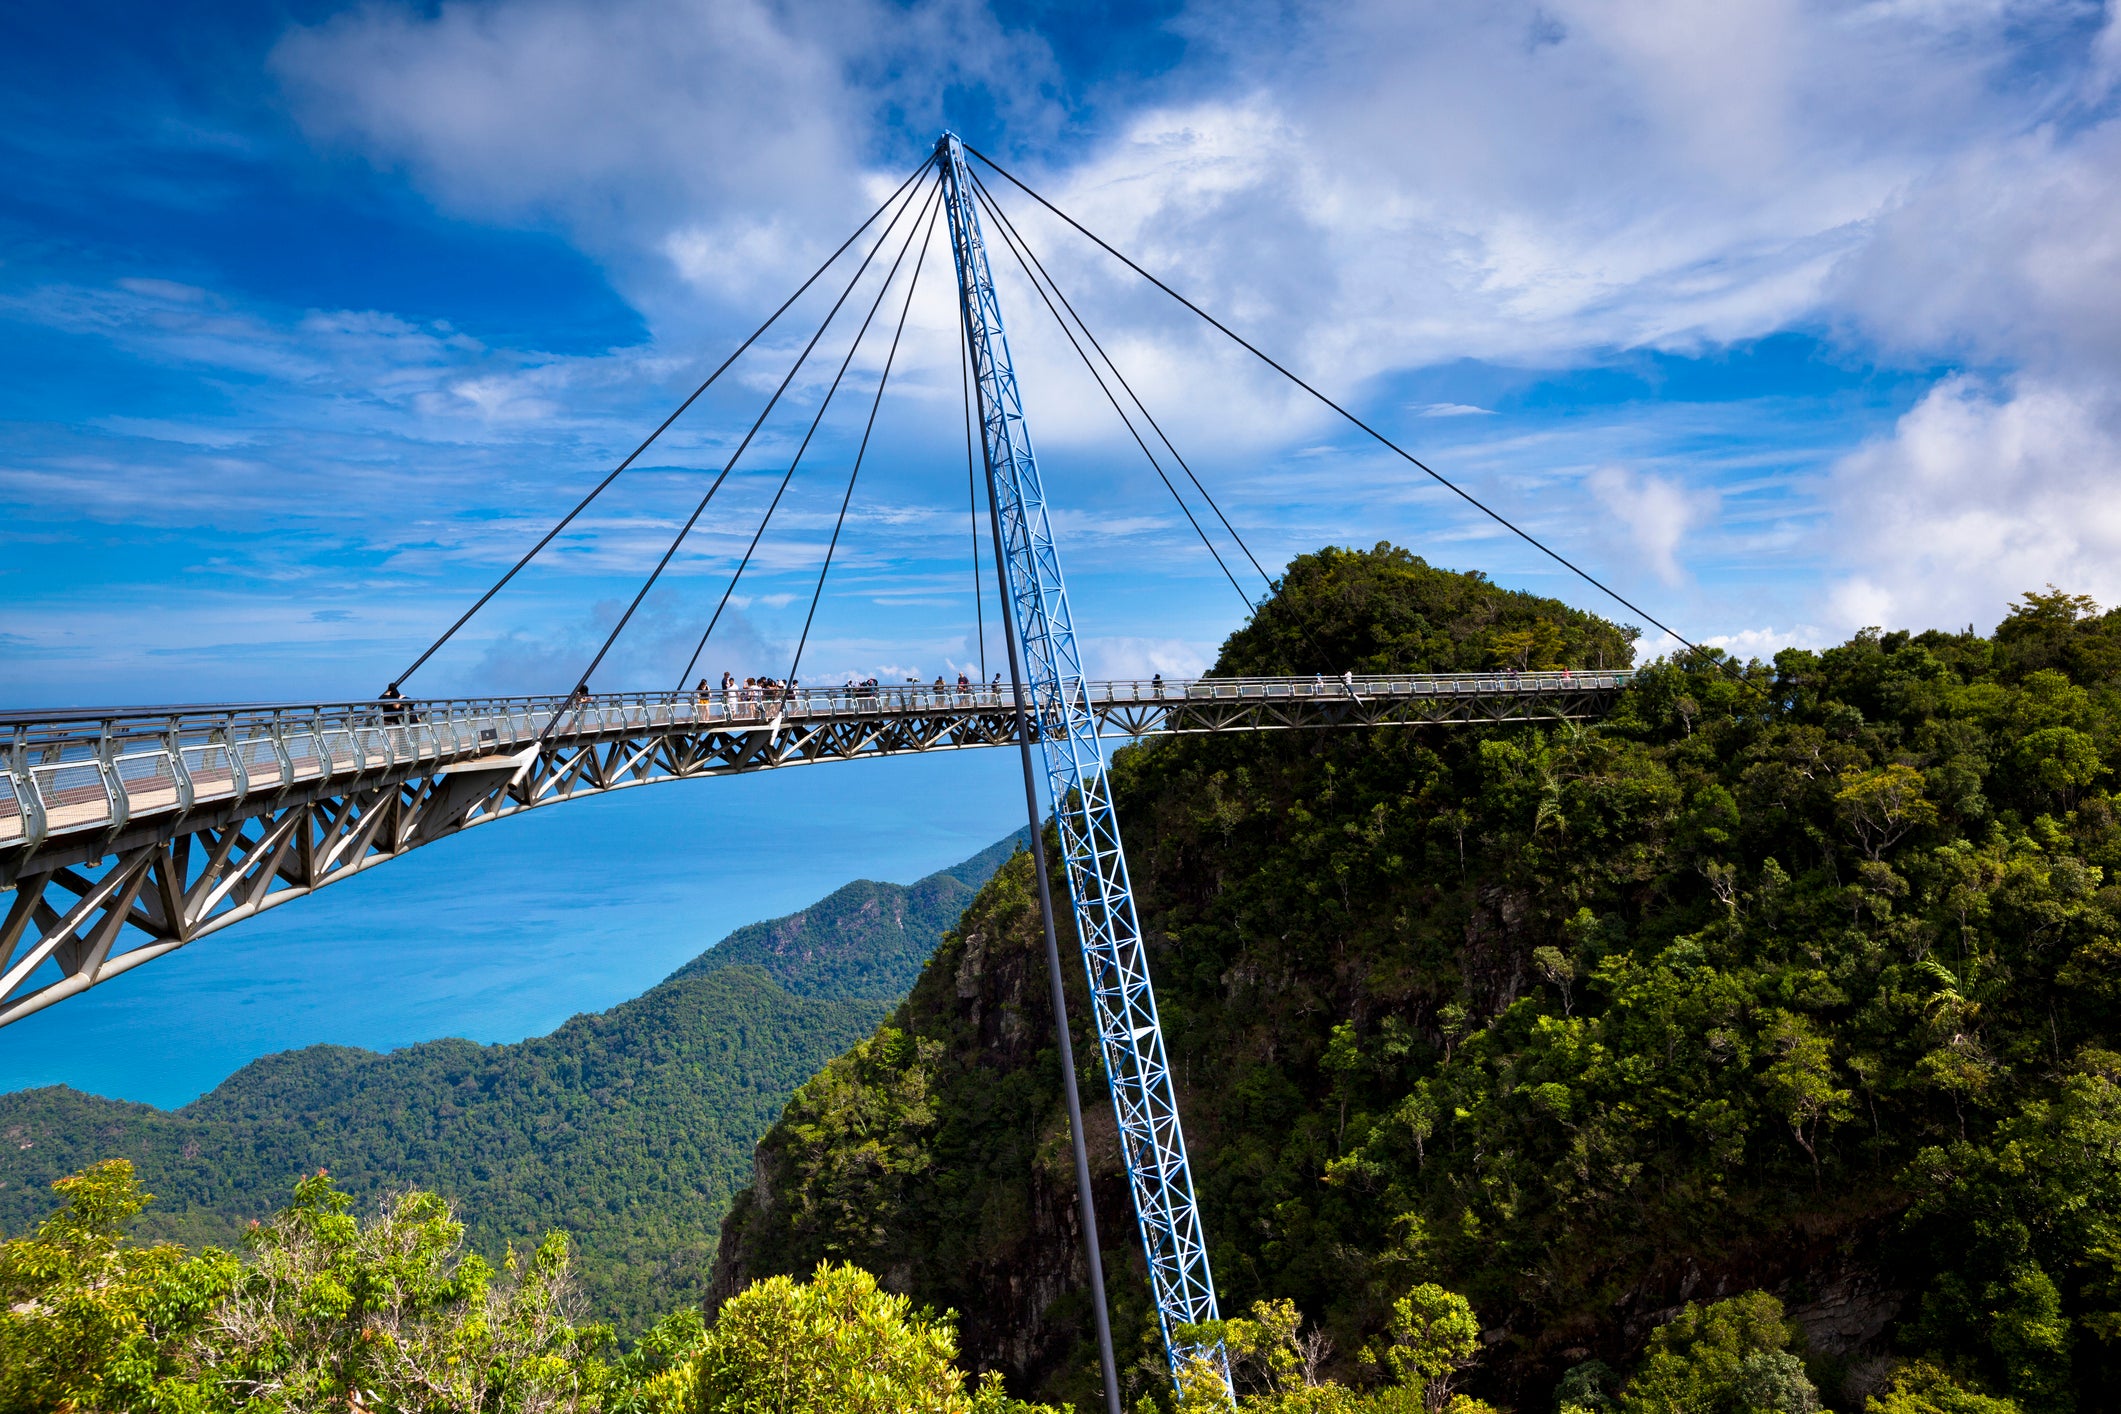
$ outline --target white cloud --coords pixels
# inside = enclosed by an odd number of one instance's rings
[[[1592,493],[1611,515],[1627,527],[1650,568],[1668,585],[1679,583],[1684,576],[1678,558],[1679,548],[1690,532],[1712,518],[1719,502],[1712,493],[1688,488],[1676,480],[1609,465],[1593,472],[1588,483]]]
[[[791,197],[802,173],[823,190],[847,187],[851,173],[844,137],[848,92],[828,54],[792,33],[774,9],[755,0],[719,0],[712,4],[464,3],[460,0],[426,14],[387,4],[352,9],[315,27],[296,27],[279,43],[272,61],[311,131],[406,168],[418,182],[457,209],[493,216],[553,215],[589,227],[669,219],[695,205],[749,205]]]
[[[1159,673],[1169,679],[1199,677],[1212,663],[1216,652],[1212,645],[1180,639],[1131,636],[1090,637],[1082,641],[1085,672],[1094,680],[1147,680]]]
[[[1771,662],[1776,653],[1785,648],[1819,648],[1827,645],[1834,637],[1815,625],[1798,624],[1785,629],[1766,626],[1707,636],[1697,640],[1701,645],[1725,650],[1741,662],[1756,659]],[[1652,633],[1636,645],[1635,664],[1640,666],[1660,657],[1670,658],[1684,651],[1684,645],[1669,633]]]
[[[997,108],[1008,114],[1024,106],[1007,92],[1037,93],[1050,64],[1041,40],[1006,30],[972,0],[830,0],[790,7],[759,0],[450,0],[436,8],[371,3],[287,33],[270,61],[308,132],[402,171],[449,209],[481,218],[561,224],[639,293],[667,296],[666,273],[717,297],[751,297],[831,248],[856,211],[879,199],[922,155],[909,148],[879,164],[897,174],[883,179],[867,160],[880,126],[891,117],[940,125],[939,96],[950,86],[1008,74]]]
[[[2071,130],[2049,125],[1957,154],[1934,177],[1880,213],[1870,238],[1835,278],[1834,303],[1860,328],[1914,355],[1959,357],[2061,371],[2091,365],[2121,371],[2121,119]]]
[[[2112,492],[2121,482],[2121,401],[2111,391],[2024,375],[1999,385],[1957,375],[1936,386],[1887,436],[1845,458],[1835,471],[1831,491],[1844,571],[1832,586],[1831,608],[1838,624],[1988,629],[2020,593],[2051,582],[2111,604],[2121,601],[2121,505]]]

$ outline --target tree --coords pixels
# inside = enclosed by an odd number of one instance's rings
[[[2104,767],[2096,741],[2088,734],[2068,726],[2049,726],[2028,733],[2017,744],[2012,753],[2013,763],[2028,785],[2065,810],[2074,808],[2083,789],[2103,773]]]
[[[388,1199],[366,1223],[351,1213],[352,1201],[321,1171],[298,1182],[289,1208],[252,1230],[250,1260],[213,1317],[213,1341],[199,1359],[237,1404],[257,1411],[304,1410],[343,1401],[396,1408],[490,1410],[535,1414],[592,1405],[608,1374],[597,1354],[610,1334],[601,1326],[576,1324],[582,1310],[564,1233],[551,1233],[524,1259],[511,1252],[499,1272],[464,1246],[464,1229],[444,1199],[412,1189]]]
[[[1741,1363],[1732,1386],[1732,1401],[1737,1408],[1749,1414],[1818,1414],[1820,1407],[1817,1391],[1809,1379],[1800,1360],[1788,1351],[1762,1351],[1749,1356]]]
[[[1617,1377],[1611,1368],[1602,1361],[1590,1360],[1572,1367],[1565,1373],[1555,1390],[1555,1404],[1558,1414],[1602,1414],[1613,1407],[1611,1391],[1618,1383]]]
[[[1421,1388],[1424,1405],[1430,1414],[1439,1414],[1451,1404],[1450,1386],[1458,1373],[1472,1363],[1480,1347],[1480,1327],[1467,1299],[1434,1283],[1423,1283],[1395,1302],[1391,1328],[1392,1342],[1386,1353],[1389,1366],[1404,1383]]]
[[[1841,788],[1833,799],[1873,862],[1913,829],[1936,821],[1936,807],[1925,798],[1923,774],[1904,763],[1894,763],[1871,772],[1847,771],[1841,776]]]
[[[1561,998],[1565,1017],[1573,1014],[1573,985],[1576,975],[1575,964],[1558,948],[1548,944],[1533,949],[1533,965],[1542,978],[1556,989]]]
[[[195,1405],[201,1394],[182,1355],[236,1275],[234,1260],[214,1250],[191,1259],[176,1245],[127,1246],[126,1229],[153,1197],[141,1190],[129,1160],[108,1160],[52,1184],[66,1204],[42,1223],[34,1235],[0,1245],[0,1410],[179,1408]]]
[[[1786,1356],[1793,1330],[1784,1323],[1782,1304],[1768,1293],[1755,1291],[1704,1307],[1688,1303],[1676,1318],[1652,1333],[1644,1358],[1619,1404],[1621,1414],[1752,1414],[1773,1409],[1778,1414],[1805,1414],[1818,1408],[1817,1393],[1793,1357]],[[1783,1401],[1764,1405],[1744,1402],[1755,1396]]]
[[[1866,1414],[2021,1414],[2020,1407],[2012,1400],[1992,1397],[1967,1389],[1937,1365],[1922,1360],[1900,1367],[1886,1391],[1869,1399],[1866,1404]]]
[[[883,1291],[874,1276],[856,1266],[821,1263],[808,1283],[778,1275],[753,1284],[723,1305],[696,1358],[698,1414],[996,1414],[1037,1409],[1009,1399],[992,1378],[968,1395],[963,1373],[954,1366],[955,1335],[949,1318],[915,1308],[910,1299]]]
[[[1835,1086],[1829,1045],[1803,1016],[1777,1010],[1773,1015],[1765,1037],[1774,1058],[1762,1075],[1776,1108],[1784,1117],[1795,1140],[1811,1160],[1816,1180],[1820,1167],[1816,1146],[1817,1128],[1821,1121],[1843,1122],[1851,1116],[1850,1091]]]

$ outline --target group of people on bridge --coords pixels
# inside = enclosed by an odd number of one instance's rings
[[[694,690],[701,713],[736,719],[757,719],[780,714],[784,704],[801,700],[804,706],[818,689],[803,692],[795,678],[783,680],[762,676],[737,679],[732,672],[724,671],[718,686],[701,677]],[[930,685],[915,677],[906,678],[904,687],[886,687],[877,677],[857,678],[850,676],[842,689],[824,689],[825,696],[849,700],[878,699],[884,696],[927,696],[931,701],[962,706],[999,702],[1005,692],[1001,674],[995,673],[991,683],[983,684],[959,671],[954,684],[939,673]]]

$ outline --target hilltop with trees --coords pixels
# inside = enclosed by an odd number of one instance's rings
[[[1519,1410],[1640,1400],[1698,1345],[1725,1374],[1662,1408],[1738,1408],[1737,1375],[1756,1355],[1848,1408],[1963,1408],[1961,1385],[2045,1414],[2098,1406],[2121,1379],[2121,1015],[2121,830],[2111,794],[2121,738],[2121,616],[2052,591],[2028,595],[1993,635],[1867,631],[1825,652],[1786,650],[1769,665],[1700,660],[1651,667],[1600,724],[1164,739],[1120,753],[1113,771],[1224,1307],[1293,1301],[1326,1374],[1362,1387],[1384,1379],[1400,1301],[1427,1282],[1464,1295],[1481,1331],[1459,1387]],[[725,1224],[716,1291],[828,1258],[859,1263],[920,1300],[961,1310],[967,1355],[1051,1396],[1086,1401],[1094,1368],[1029,871],[1016,861],[983,891],[894,1016],[795,1095]],[[1215,666],[1223,674],[1624,662],[1629,634],[1585,614],[1381,547],[1304,556]],[[1132,1389],[1149,1393],[1164,1377],[1109,1116],[1092,1113],[1102,1238]],[[1726,1307],[1754,1291],[1781,1303],[1776,1323]],[[1092,1036],[1078,1031],[1085,1090],[1100,1093]],[[1078,1024],[1089,1014],[1078,973],[1068,979]]]

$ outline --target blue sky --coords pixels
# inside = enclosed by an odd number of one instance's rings
[[[2121,26],[2101,2],[2029,0],[1044,5],[514,0],[510,3],[13,6],[0,22],[0,701],[12,706],[372,693],[623,453],[952,126],[1406,445],[1688,634],[1749,651],[1831,640],[1861,625],[1992,625],[2015,594],[2046,582],[2121,600],[2121,277]],[[1270,569],[1307,547],[1384,539],[1603,611],[1608,606],[1336,424],[1019,200],[1023,228]],[[808,651],[805,676],[931,674],[977,663],[949,279],[933,255]],[[1093,670],[1194,671],[1244,610],[1005,262],[1002,289]],[[571,680],[795,349],[805,307],[412,685],[430,692],[556,688]],[[821,390],[804,377],[599,675],[600,686],[665,686],[682,664]],[[863,354],[706,665],[778,673],[801,621],[879,360]],[[821,892],[856,871],[816,821],[813,850],[719,838],[698,879],[733,922]],[[1008,828],[1007,772],[953,764],[931,778],[976,828],[879,853],[873,873],[913,878]],[[653,834],[674,807],[648,792],[609,815],[520,829],[501,872],[530,892],[600,828]],[[548,1025],[565,987],[454,1027],[440,1002],[338,1038],[380,1044],[458,1028],[492,1039]],[[848,772],[830,794],[866,821],[933,810],[925,777]],[[319,896],[306,928],[373,928],[385,954],[418,931]],[[524,913],[515,936],[565,951],[560,909]],[[613,974],[597,1005],[653,979],[661,959]],[[20,1026],[0,1035],[0,1082],[25,1071]],[[650,931],[711,914],[647,898]]]

